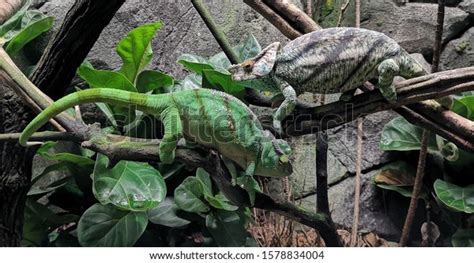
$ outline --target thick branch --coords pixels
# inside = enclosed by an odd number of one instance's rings
[[[434,98],[438,98],[470,90],[474,90],[474,67],[470,67],[436,73],[400,82],[396,84],[398,97],[397,103],[391,104],[386,101],[378,90],[364,93],[360,95],[354,96],[352,100],[348,102],[337,101],[326,105],[304,109],[299,109],[291,118],[292,121],[287,123],[287,134],[292,135],[299,135],[317,132],[319,130],[329,129],[351,121],[358,117],[365,116],[372,113],[393,109],[402,106]],[[430,109],[428,114],[434,118],[441,118],[436,120],[453,133],[457,134],[471,145],[474,140],[474,123],[452,112],[444,110],[435,109],[427,103],[412,105],[418,109],[422,109],[426,112]],[[468,150],[473,151],[474,147]]]
[[[303,34],[295,29],[291,24],[278,14],[275,12],[266,4],[261,0],[244,0],[244,2],[264,17],[277,28],[281,31],[280,32],[290,39],[294,39]]]
[[[76,0],[73,6],[66,15],[61,27],[48,46],[32,76],[32,82],[36,84],[39,88],[54,99],[62,97],[75,74],[76,70],[86,57],[92,47],[99,37],[102,31],[109,23],[118,9],[121,7],[125,0],[111,0],[107,1],[85,0]]]
[[[264,0],[270,7],[275,9],[280,16],[284,17],[286,21],[290,21],[293,27],[304,34],[309,33],[313,31],[320,30],[321,28],[311,17],[295,5],[290,2],[291,1],[285,0]]]

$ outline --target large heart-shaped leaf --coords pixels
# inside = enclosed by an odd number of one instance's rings
[[[474,185],[463,187],[458,186],[444,181],[439,179],[437,179],[434,184],[434,189],[437,196],[440,201],[448,207],[456,211],[468,213],[474,213]]]
[[[209,211],[209,207],[204,201],[204,192],[202,184],[199,180],[194,177],[188,177],[175,189],[174,194],[174,199],[179,208],[185,211],[197,213],[204,213]]]
[[[162,72],[149,70],[145,70],[140,73],[137,79],[137,90],[141,93],[147,93],[147,92],[159,90],[164,88],[169,87],[174,85],[174,78]],[[160,93],[164,91],[158,92]]]
[[[171,197],[167,198],[156,207],[148,211],[148,216],[151,223],[162,225],[173,228],[185,226],[191,222],[176,215],[178,210],[179,212],[179,208]]]
[[[452,245],[455,247],[474,247],[474,230],[473,228],[469,229],[463,229],[459,228],[451,238]]]
[[[159,22],[148,24],[146,24],[136,28],[129,32],[127,36],[118,43],[117,48],[117,52],[124,62],[120,71],[131,83],[134,83],[138,75],[150,62],[153,54],[151,47],[151,43],[157,31],[161,28],[162,24]]]
[[[246,220],[240,217],[238,213],[234,212],[221,210],[216,210],[207,215],[206,220],[206,226],[209,231],[216,242],[218,246],[231,246],[236,247],[245,245],[247,236],[246,224]]]
[[[100,204],[96,204],[87,209],[79,221],[77,232],[79,243],[83,246],[106,247],[124,247],[133,246],[143,233],[145,230],[148,223],[147,213],[143,212],[122,211],[116,209],[110,205],[105,206]]]
[[[120,161],[111,169],[107,168],[109,162],[106,156],[99,154],[96,161],[93,176],[93,190],[96,197],[102,204],[112,204],[122,209],[133,211],[143,211],[157,206],[166,197],[166,185],[158,170],[155,169],[148,164],[144,163],[129,161]]]
[[[421,145],[422,128],[413,125],[401,117],[398,117],[389,122],[384,128],[381,137],[380,144],[380,148],[385,151],[404,151],[419,150]],[[436,151],[438,150],[435,138],[432,136],[429,141],[428,150],[432,151]]]

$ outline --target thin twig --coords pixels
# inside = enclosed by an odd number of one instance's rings
[[[232,64],[236,64],[240,62],[238,57],[232,49],[227,39],[224,34],[219,28],[212,18],[212,17],[202,0],[191,0],[191,2],[209,29],[221,48],[224,52]]]
[[[339,27],[341,25],[343,17],[351,1],[352,0],[346,0],[346,2],[341,7],[340,16],[339,14],[338,20],[336,26],[337,27]],[[360,17],[359,20],[356,17],[356,21],[359,21],[360,21]],[[356,27],[358,27],[357,25]]]
[[[357,244],[357,237],[359,221],[360,202],[361,180],[362,151],[362,146],[363,124],[363,117],[357,118],[357,130],[356,153],[356,172],[354,190],[354,203],[353,218],[351,236],[350,246],[355,247]],[[355,23],[356,27],[360,27],[360,0],[355,0]]]
[[[422,181],[423,178],[427,152],[427,147],[422,147],[420,150],[419,158],[414,186],[413,187],[412,195],[407,215],[403,228],[402,234],[399,242],[399,246],[402,247],[407,245],[408,240],[415,213],[417,206],[419,193],[420,193],[423,182]],[[430,133],[427,129],[424,129],[422,134],[421,143],[422,145],[425,144],[427,145]]]
[[[412,194],[409,208],[407,214],[401,237],[399,242],[399,246],[406,246],[408,241],[414,218],[417,206],[419,194],[421,189],[425,172],[425,168],[428,144],[428,142],[430,135],[430,131],[426,129],[423,129],[420,152],[415,181]],[[438,8],[437,25],[435,37],[434,52],[433,56],[432,69],[432,73],[438,72],[439,67],[439,62],[441,50],[441,44],[443,32],[445,9],[445,0],[438,0]],[[428,221],[428,234],[430,237],[430,229],[431,225]]]

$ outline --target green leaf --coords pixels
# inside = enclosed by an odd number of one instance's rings
[[[46,159],[51,160],[66,162],[68,162],[81,167],[90,167],[94,165],[94,161],[89,158],[74,154],[68,153],[50,153],[50,150],[58,143],[56,142],[46,142],[37,150],[37,154],[41,156]]]
[[[53,191],[64,186],[70,181],[73,179],[69,177],[63,177],[63,178],[56,180],[55,180],[50,183],[44,185],[40,184],[31,186],[29,192],[28,190],[27,196],[40,196]]]
[[[85,211],[78,223],[77,235],[78,235],[79,242],[82,246],[103,247],[126,247],[133,246],[143,233],[145,230],[148,223],[147,213],[143,212],[122,211],[116,209],[110,205],[105,206],[100,204],[95,204]]]
[[[452,245],[455,247],[474,247],[474,230],[473,228],[469,229],[465,229],[459,228],[454,234],[451,238]]]
[[[172,92],[194,89],[200,89],[202,86],[202,76],[200,75],[195,74],[191,74],[187,76],[180,82],[180,86],[182,87],[176,87],[176,84],[173,88]]]
[[[396,161],[383,166],[379,171],[373,178],[373,181],[376,186],[383,189],[397,192],[403,196],[410,198],[412,195],[412,190],[414,183],[416,175],[416,170],[409,163],[402,161]],[[430,190],[423,186],[418,197],[420,199],[427,199]]]
[[[8,32],[8,36],[6,36],[7,40],[9,37],[10,39],[6,44],[5,51],[12,57],[28,43],[43,33],[49,30],[53,24],[54,18],[47,16],[40,12],[35,10],[29,10],[22,18],[21,24],[21,28],[15,31]]]
[[[169,87],[174,85],[174,78],[162,72],[157,71],[145,70],[140,73],[137,79],[137,84],[136,84],[138,92],[142,93],[146,93],[152,91],[156,91],[164,88]]]
[[[24,214],[23,237],[22,244],[26,244],[29,246],[46,246],[48,241],[48,233],[55,228],[68,223],[75,222],[78,220],[78,217],[74,215],[68,214],[60,216],[54,213],[46,206],[30,198],[27,198]]]
[[[151,60],[153,53],[151,49],[151,42],[155,36],[156,32],[161,28],[162,24],[159,22],[149,24],[145,24],[130,31],[126,37],[120,41],[117,47],[117,52],[124,62],[120,71],[132,83],[134,83],[139,73],[148,65]]]
[[[183,54],[177,58],[177,63],[182,64],[185,68],[194,72],[198,74],[202,74],[202,71],[207,69],[214,69],[208,60],[200,56],[189,54]]]
[[[204,201],[204,192],[202,184],[197,178],[193,177],[188,177],[175,189],[174,194],[174,199],[179,208],[185,211],[196,213],[204,213],[209,211],[209,207]]]
[[[148,216],[151,223],[162,225],[169,227],[175,228],[185,226],[191,222],[182,218],[177,215],[178,207],[172,198],[168,197],[156,207],[148,211]]]
[[[380,148],[385,151],[404,151],[419,150],[421,146],[421,142],[422,128],[416,126],[411,124],[402,117],[398,117],[389,122],[384,128],[381,137],[380,144]],[[433,152],[438,150],[436,142],[434,136],[431,136],[428,145],[428,150]]]
[[[238,209],[238,206],[233,205],[224,195],[220,193],[215,196],[210,196],[206,195],[205,198],[212,207],[219,209],[230,211],[234,211]]]
[[[440,201],[448,207],[455,211],[469,213],[471,214],[474,213],[474,185],[463,187],[458,186],[444,181],[443,180],[437,179],[434,184],[434,189],[436,194]]]
[[[236,53],[241,62],[249,58],[255,57],[261,50],[261,46],[253,35],[249,34],[242,44],[236,45],[238,46],[233,47],[234,52]],[[224,52],[221,52],[209,58],[209,63],[216,69],[226,72],[231,64]]]
[[[207,215],[206,220],[206,226],[209,231],[216,242],[218,246],[230,246],[235,247],[244,246],[248,235],[247,233],[245,221],[235,212],[226,211],[222,210],[214,211]]]
[[[203,193],[206,195],[213,196],[212,188],[212,184],[211,179],[209,175],[204,169],[200,168],[199,167],[196,171],[196,177],[201,183],[203,187]]]
[[[1,25],[0,26],[0,43],[4,43],[9,40],[15,35],[13,33],[9,38],[5,38],[7,33],[14,30],[16,28],[21,28],[21,24],[22,20],[31,4],[31,0],[27,0],[24,4],[20,10],[19,10],[11,17]]]
[[[109,161],[106,156],[99,154],[97,158],[93,176],[93,189],[95,197],[103,204],[112,204],[122,209],[133,211],[144,211],[151,208],[156,207],[159,203],[163,201],[166,195],[166,185],[158,170],[154,169],[149,164],[129,161],[120,161],[111,169],[107,169]]]
[[[467,118],[471,120],[474,120],[474,95],[470,95],[472,96],[465,96],[458,98],[454,98],[454,104],[452,110],[453,111],[463,117]]]
[[[105,70],[97,70],[90,67],[84,64],[79,67],[77,72],[79,76],[87,82],[91,88],[108,88],[128,91],[133,92],[137,92],[137,89],[135,87],[122,73]]]
[[[202,85],[203,88],[214,89],[220,90],[230,94],[241,92],[246,89],[245,87],[237,84],[232,79],[230,73],[224,73],[214,70],[203,70],[203,74]]]
[[[261,192],[261,190],[258,183],[255,179],[254,177],[245,175],[236,178],[236,184],[247,191],[248,194],[250,199],[251,206],[253,206],[255,201],[255,197],[257,192]]]
[[[243,61],[247,59],[255,57],[261,50],[261,47],[257,40],[253,35],[254,34],[249,34],[243,44],[238,49],[238,54],[240,61]]]

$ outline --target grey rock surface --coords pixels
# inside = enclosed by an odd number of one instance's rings
[[[464,11],[472,15],[474,15],[474,0],[464,0],[458,5],[458,9],[459,8]]]
[[[422,3],[409,3],[403,6],[398,6],[391,1],[381,0],[364,0],[362,4],[361,10],[363,10],[362,19],[362,27],[382,32],[393,38],[404,48],[410,53],[421,53],[426,56],[432,55],[432,50],[434,43],[434,36],[436,25],[437,9],[437,5]],[[443,43],[447,43],[450,40],[457,37],[470,26],[471,21],[467,13],[458,8],[450,7],[446,7],[445,24],[443,38]]]
[[[447,44],[441,55],[441,69],[444,70],[453,69],[455,68],[473,66],[474,64],[474,27],[467,31],[459,38],[452,41]]]
[[[186,73],[181,65],[176,64],[177,57],[184,53],[196,54],[205,57],[213,55],[221,51],[217,43],[192,5],[190,1],[181,0],[175,1],[127,0],[107,27],[87,57],[105,62],[111,68],[115,69],[120,67],[121,61],[115,50],[115,46],[129,31],[138,26],[159,20],[163,22],[163,27],[159,30],[153,45],[155,56],[150,66],[182,78]],[[239,43],[250,33],[254,34],[262,46],[278,41],[287,42],[286,38],[266,20],[242,2],[234,0],[212,1],[205,1],[213,17],[228,37],[231,44],[235,45]],[[67,9],[75,1],[69,0],[53,0],[44,5],[41,10],[56,17],[59,22],[64,16]]]

